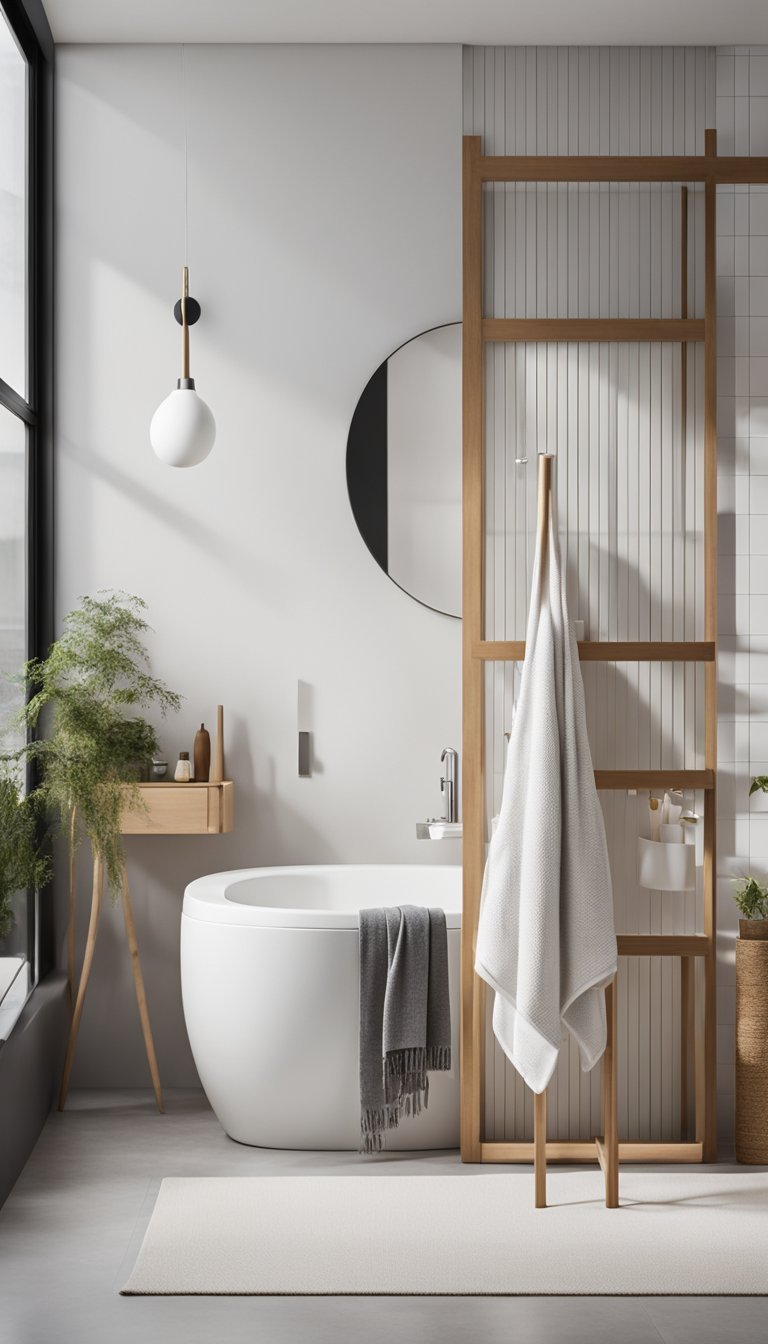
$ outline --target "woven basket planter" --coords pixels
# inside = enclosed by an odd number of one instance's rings
[[[742,934],[736,941],[736,1157],[739,1162],[759,1165],[768,1164],[768,921],[742,921],[740,923]]]

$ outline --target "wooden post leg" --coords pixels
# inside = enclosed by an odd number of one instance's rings
[[[71,1023],[58,1104],[58,1110],[63,1111],[65,1105],[83,1007],[95,949],[103,890],[103,865],[100,856],[95,855],[93,865],[93,884],[91,910],[83,966]]]
[[[680,998],[681,1020],[680,1049],[680,1137],[683,1142],[687,1139],[689,1119],[689,1089],[692,1030],[691,991],[691,963],[689,957],[682,957],[680,963]]]
[[[692,969],[693,983],[693,996],[692,1007],[694,1023],[694,1137],[696,1142],[703,1144],[705,1135],[706,1113],[706,1067],[703,1001],[705,997],[704,968],[702,964],[703,958],[696,958]]]
[[[604,1126],[604,1149],[605,1201],[607,1209],[619,1207],[619,1168],[617,1106],[617,1067],[616,1052],[617,1030],[617,988],[615,977],[606,988],[607,1044],[603,1059],[602,1091]]]
[[[547,1207],[547,1186],[546,1153],[547,1131],[547,1096],[545,1091],[539,1094],[534,1094],[534,1165],[535,1187],[535,1208],[543,1208]]]
[[[127,870],[124,870],[122,888],[123,906],[127,939],[130,954],[134,985],[145,1047],[157,1105],[160,1112],[164,1113],[164,1105],[157,1062],[149,1018],[145,990],[141,968],[128,882]]]
[[[77,822],[76,810],[73,806],[70,816],[68,842],[69,846],[68,861],[68,913],[67,936],[67,986],[70,1003],[70,1010],[74,1009],[75,920],[76,902],[76,861],[75,846]]]

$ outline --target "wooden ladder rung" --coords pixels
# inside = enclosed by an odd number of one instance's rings
[[[715,662],[716,646],[714,641],[579,641],[578,646],[581,662],[653,662],[657,661],[694,662]],[[483,641],[475,643],[471,656],[484,661],[523,661],[525,656],[525,641]]]
[[[478,154],[478,182],[547,182],[676,183],[707,182],[721,184],[768,184],[768,158],[755,156],[721,156],[706,154],[702,156],[575,156],[486,156]]]
[[[658,1141],[645,1143],[623,1142],[619,1144],[619,1162],[640,1164],[659,1162],[686,1164],[702,1163],[703,1142]],[[533,1142],[512,1140],[495,1142],[484,1141],[480,1143],[477,1158],[478,1162],[492,1164],[509,1164],[532,1163],[534,1155]],[[546,1163],[586,1163],[595,1159],[595,1142],[578,1140],[549,1141],[546,1146]]]
[[[647,790],[662,789],[685,790],[713,790],[715,786],[715,771],[708,769],[695,770],[677,769],[662,769],[660,770],[595,770],[595,781],[597,790]]]
[[[484,342],[548,342],[555,343],[578,342],[602,343],[615,342],[670,342],[679,343],[704,342],[705,327],[703,319],[679,318],[656,319],[636,318],[484,318],[482,325],[482,338]]]
[[[710,940],[704,935],[661,935],[625,934],[617,936],[618,951],[620,956],[672,956],[685,958],[690,957],[706,957],[711,947]]]

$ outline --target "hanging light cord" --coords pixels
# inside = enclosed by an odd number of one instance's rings
[[[188,137],[186,87],[186,52],[185,47],[183,43],[180,48],[181,58],[181,82],[183,126],[184,158],[184,262],[187,266],[189,259],[188,252]]]
[[[186,82],[186,58],[185,45],[181,43],[181,71],[184,153],[184,265],[182,271],[182,293],[181,300],[182,322],[182,379],[189,379],[189,336],[186,303],[188,295],[188,140]]]

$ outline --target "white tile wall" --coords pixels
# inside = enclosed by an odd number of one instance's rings
[[[536,487],[535,470],[514,465],[520,449],[556,452],[560,522],[573,614],[585,619],[592,638],[702,638],[702,519],[701,348],[689,350],[690,419],[683,435],[679,414],[680,350],[673,346],[495,347],[487,363],[487,632],[490,638],[519,638],[525,631]],[[701,49],[473,49],[465,58],[465,130],[481,134],[488,153],[700,153],[714,98],[714,53]],[[530,187],[489,189],[486,204],[486,311],[498,314],[676,314],[680,295],[680,187]],[[703,764],[703,677],[694,666],[585,666],[584,675],[593,752],[597,766],[620,768]],[[674,1138],[679,1131],[679,966],[672,958],[623,962],[619,981],[620,1027],[619,1112],[623,1133],[642,1139]],[[627,932],[694,932],[698,927],[702,892],[663,897],[637,887],[637,841],[645,800],[620,794],[602,795],[613,874],[618,928]],[[553,1136],[589,1136],[599,1128],[599,1076],[582,1076],[573,1048],[560,1064],[549,1094]],[[725,371],[730,399],[719,408],[729,445],[728,499],[748,508],[749,367],[730,353]],[[486,1106],[489,1138],[530,1132],[530,1099],[488,1035]],[[512,666],[488,668],[489,811],[498,806],[504,761],[504,738],[517,685]],[[730,579],[722,626],[734,641],[749,617],[748,547],[740,542],[739,577]],[[721,228],[720,261],[728,279],[728,337],[737,340],[736,269],[746,263],[736,245],[735,210]],[[691,255],[689,312],[702,312],[702,196],[693,188],[689,194]],[[749,684],[731,694],[731,727],[747,726]],[[745,342],[748,306],[737,336]]]
[[[768,354],[768,189],[722,188],[718,194],[718,303],[720,314],[734,313],[734,323],[721,323],[718,354],[718,419],[732,425],[740,448],[734,452],[726,439],[719,439],[719,570],[721,594],[734,594],[740,609],[727,605],[729,621],[733,610],[733,636],[721,642],[719,673],[721,763],[718,802],[718,922],[721,933],[718,992],[719,1118],[722,1139],[726,1144],[733,1133],[734,1055],[733,941],[738,913],[732,899],[732,876],[751,870],[764,877],[768,872],[768,798],[761,794],[748,798],[750,779],[768,771]],[[720,153],[768,154],[768,54],[721,48],[716,58],[718,140]],[[735,477],[746,472],[747,492],[735,490]]]
[[[719,592],[718,951],[718,1113],[723,1144],[733,1136],[734,941],[737,925],[732,878],[750,870],[768,874],[768,798],[748,796],[751,776],[768,768],[768,190],[736,187],[719,191],[717,212]],[[764,49],[472,49],[464,53],[464,131],[482,135],[488,153],[701,153],[704,127],[716,124],[720,154],[768,154],[768,51]],[[561,518],[569,516],[567,550],[576,596],[615,639],[600,593],[608,572],[596,553],[622,541],[622,512],[609,504],[631,485],[610,463],[642,461],[642,435],[609,430],[613,392],[590,428],[569,416],[569,391],[580,376],[572,350],[560,356],[494,353],[488,373],[489,439],[489,624],[496,637],[512,637],[524,612],[533,482],[523,488],[508,468],[506,447],[524,432],[564,457],[559,470],[571,483],[560,493]],[[497,313],[582,311],[663,311],[680,289],[675,270],[675,220],[659,203],[655,226],[646,236],[633,199],[592,192],[586,206],[573,190],[493,188],[486,209],[486,309]],[[676,967],[629,961],[620,986],[624,1061],[620,1087],[620,1119],[625,1131],[645,1138],[677,1135]],[[697,699],[667,668],[643,678],[629,670],[590,669],[585,680],[593,703],[596,752],[643,752],[642,701],[687,760],[701,720],[675,712],[679,695]],[[695,899],[684,897],[682,907],[643,897],[633,885],[634,840],[639,822],[631,801],[611,794],[605,805],[620,928],[630,931],[695,928]],[[530,1105],[489,1036],[486,1061],[488,1137],[521,1135],[530,1129]],[[572,1055],[558,1072],[552,1130],[575,1137],[595,1121],[595,1082],[579,1080]],[[514,672],[489,669],[489,758],[494,764],[494,796],[499,792],[503,759],[498,748],[514,694]],[[667,512],[675,481],[654,497],[652,484],[638,477],[633,490],[648,493],[650,527],[681,534],[679,514]],[[700,588],[693,584],[682,591],[684,636],[690,638],[699,614]],[[593,446],[570,476],[567,462],[575,425]],[[629,255],[651,282],[647,289],[616,282]],[[621,387],[618,363],[596,364],[592,385]],[[628,530],[624,542],[627,573],[642,566],[642,552]],[[697,418],[684,454],[693,477],[702,422]],[[700,240],[695,192],[690,196],[695,270]],[[691,284],[691,312],[701,312],[699,278]],[[698,518],[683,514],[687,534],[697,535]],[[622,621],[639,620],[639,609],[621,607]],[[580,275],[575,288],[567,276],[575,257]],[[646,576],[652,591],[658,575],[652,560]],[[652,287],[656,270],[666,277],[660,291]],[[691,397],[701,392],[694,368]]]

